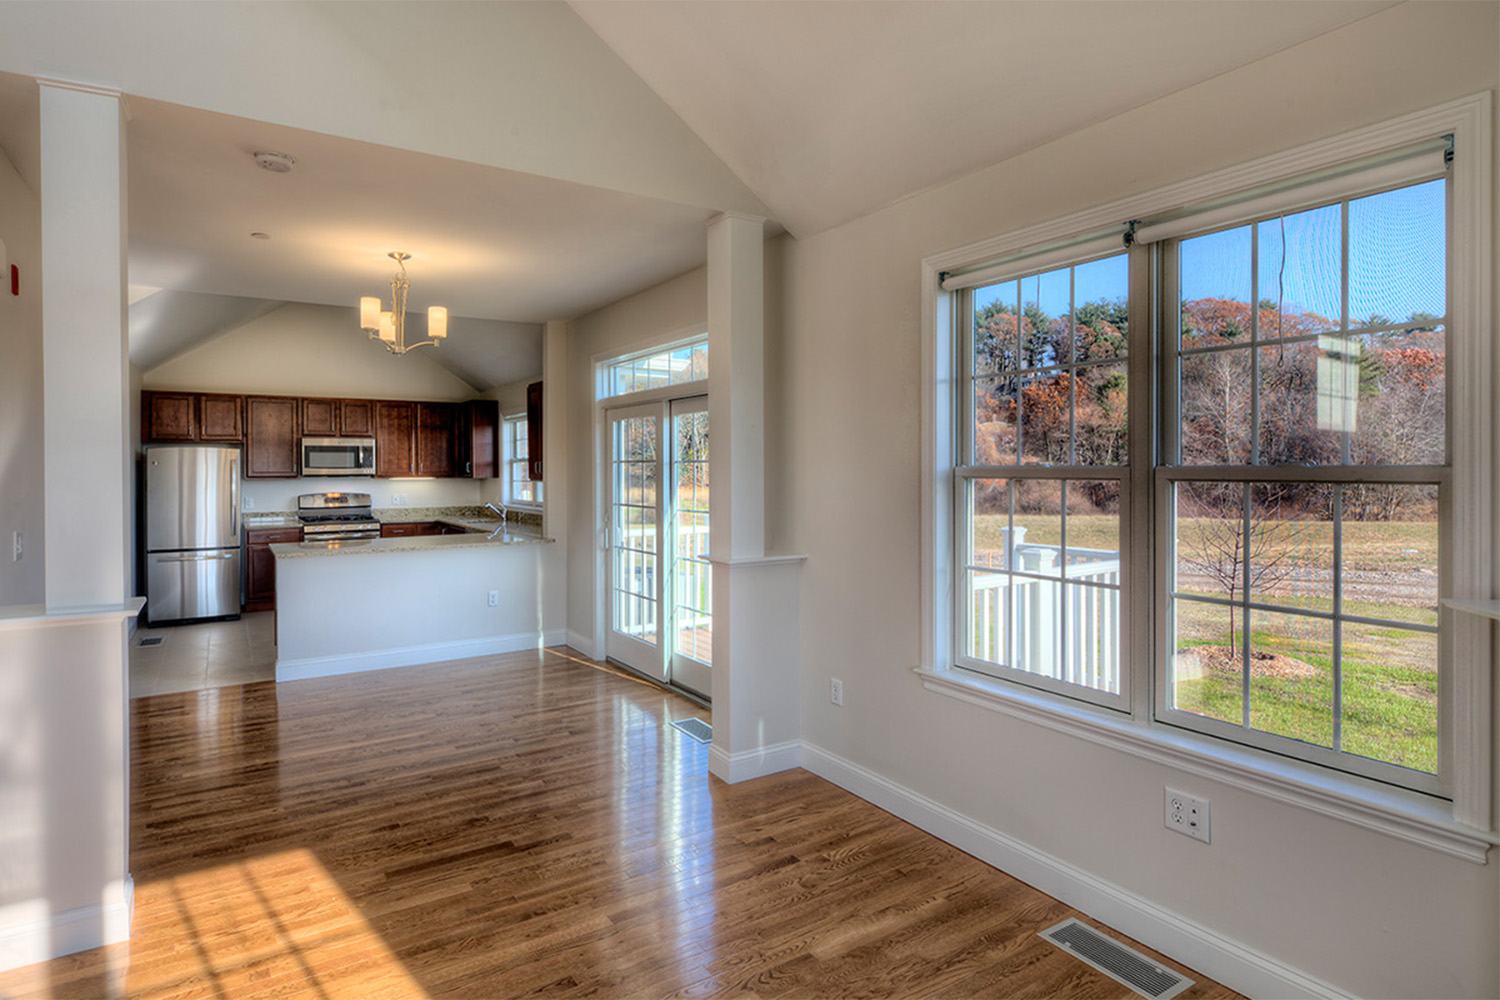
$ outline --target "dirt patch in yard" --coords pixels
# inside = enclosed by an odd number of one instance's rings
[[[1192,675],[1195,671],[1201,676],[1209,672],[1239,675],[1242,669],[1242,650],[1238,648],[1232,650],[1226,646],[1200,645],[1179,650],[1176,657],[1176,673],[1179,678]],[[1253,676],[1289,679],[1305,679],[1319,676],[1321,671],[1313,665],[1288,656],[1253,650],[1250,655],[1250,665]]]

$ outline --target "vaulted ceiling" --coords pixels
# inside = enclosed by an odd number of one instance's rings
[[[569,319],[704,263],[703,223],[720,209],[762,214],[801,239],[1384,9],[1388,0],[1169,2],[711,2],[575,0],[571,3],[101,3],[10,3],[0,42],[0,145],[34,188],[39,177],[35,76],[64,77],[115,87],[127,94],[131,284],[161,291],[132,306],[132,357],[147,368],[288,300],[350,306],[363,294],[389,294],[390,249],[411,252],[412,309],[446,303],[457,319],[441,360],[481,388],[510,372],[503,355],[549,319]],[[267,148],[297,157],[289,175],[258,170],[251,154]]]

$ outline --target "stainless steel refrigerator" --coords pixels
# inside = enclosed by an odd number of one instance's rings
[[[207,445],[159,445],[145,448],[145,547],[147,598],[146,614],[151,624],[239,615],[241,602],[241,553],[239,533],[239,448]]]

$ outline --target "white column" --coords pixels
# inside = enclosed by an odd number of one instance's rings
[[[800,765],[799,611],[800,558],[767,557],[765,511],[765,425],[764,220],[726,213],[708,223],[708,275],[710,479],[712,485],[711,552],[713,560],[713,741],[708,768],[722,780],[734,782]]]
[[[764,399],[764,219],[736,214],[722,214],[708,222],[708,284],[710,464],[713,511],[711,553],[715,559],[754,558],[765,554]]]
[[[41,195],[45,492],[45,602],[48,609],[118,605],[125,599],[130,533],[127,486],[132,480],[128,454],[125,131],[119,93],[44,80],[40,86]]]
[[[542,584],[544,639],[547,644],[564,642],[567,628],[568,508],[568,437],[567,420],[568,324],[560,320],[545,323],[543,339],[543,529],[545,536],[554,539],[539,562],[543,568]]]

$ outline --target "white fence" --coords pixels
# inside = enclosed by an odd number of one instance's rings
[[[1047,577],[1015,576],[1005,572],[974,572],[971,656],[1099,690],[1119,691],[1120,591],[1096,586],[1065,586],[1074,581],[1120,585],[1120,552],[1069,547],[1064,564],[1062,547],[1024,543],[1025,527],[1004,528],[1003,566],[1013,571]]]

